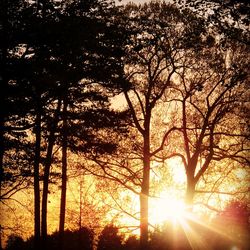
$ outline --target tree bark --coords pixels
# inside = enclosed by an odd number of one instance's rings
[[[193,202],[195,193],[195,189],[196,183],[193,175],[191,175],[187,174],[187,185],[186,190],[185,201],[188,211],[192,212],[193,206]]]
[[[148,205],[149,185],[149,175],[150,177],[149,171],[147,166],[147,170],[146,167],[143,172],[143,180],[144,178],[143,184],[141,189],[140,200],[140,242],[141,250],[146,249],[147,249],[148,243]]]
[[[1,190],[2,186],[4,169],[3,168],[4,148],[5,144],[4,146],[5,120],[6,116],[5,111],[6,107],[5,102],[6,94],[6,90],[8,86],[8,78],[6,72],[7,60],[9,36],[8,31],[9,25],[8,20],[8,6],[9,2],[5,1],[1,1],[0,5],[2,17],[1,22],[2,20],[2,26],[0,29],[1,40],[0,57],[0,200],[1,198]]]
[[[149,122],[146,122],[145,129],[144,139],[143,158],[143,177],[141,189],[140,200],[140,246],[141,250],[146,250],[148,247],[148,199],[149,195],[150,179],[150,137]]]
[[[0,250],[3,250],[2,243],[2,227],[0,223]]]
[[[2,190],[3,174],[4,174],[3,165],[4,148],[4,130],[3,132],[4,128],[3,129],[4,125],[4,124],[2,120],[2,116],[0,119],[0,201],[1,199],[2,193],[1,189]]]
[[[42,206],[41,227],[42,247],[42,249],[46,249],[47,233],[47,211],[48,191],[49,179],[51,163],[52,163],[52,158],[53,148],[55,140],[55,134],[59,118],[59,115],[61,107],[61,100],[58,100],[57,108],[55,112],[54,119],[53,123],[51,125],[50,132],[48,140],[48,144],[46,158],[44,169],[43,187],[42,202]]]
[[[66,201],[67,181],[67,113],[66,115],[67,109],[67,103],[66,101],[64,102],[62,118],[63,119],[62,138],[62,180],[61,195],[60,212],[59,231],[59,245],[60,245],[59,249],[63,249],[64,241],[64,231],[65,221]]]
[[[3,82],[0,83],[1,87],[0,92],[0,199],[1,201],[2,193],[2,186],[4,170],[3,167],[4,147],[4,110],[3,112],[4,106],[4,96],[3,91],[4,93],[4,86],[2,90],[3,83],[4,85],[4,79],[2,79]],[[0,250],[2,250],[2,228],[0,223]],[[4,66],[3,64],[2,66]]]
[[[35,146],[34,167],[34,248],[36,249],[40,249],[40,228],[41,224],[40,217],[40,186],[39,182],[40,178],[39,169],[40,162],[41,142],[41,117],[40,106],[40,102],[39,100],[37,104],[38,106],[35,124],[35,136],[36,140],[35,141]]]

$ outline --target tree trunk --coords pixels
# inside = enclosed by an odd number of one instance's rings
[[[59,231],[59,245],[60,245],[59,249],[63,249],[64,237],[65,214],[66,208],[66,201],[67,181],[67,113],[66,115],[67,109],[67,102],[64,102],[62,118],[63,119],[62,138],[62,184],[61,195],[60,212]]]
[[[4,95],[3,93],[4,89],[2,89],[3,85],[3,82],[1,82],[0,87],[1,88],[0,91],[0,200],[1,202],[2,192],[3,172],[4,174],[3,168],[3,164],[4,146],[4,110],[3,112],[4,104]],[[0,250],[2,249],[2,228],[0,223]],[[3,66],[5,65],[0,65]]]
[[[140,200],[140,246],[141,250],[146,250],[148,247],[148,199],[149,195],[150,177],[150,148],[149,129],[145,134],[144,139],[143,160],[143,177],[141,189]]]
[[[2,244],[2,227],[0,223],[0,250],[2,250],[3,249]]]
[[[193,175],[189,176],[187,173],[187,184],[186,189],[185,202],[187,206],[188,210],[188,211],[192,212],[193,207],[193,203],[195,192],[195,187],[196,185]]]
[[[79,207],[79,232],[81,230],[82,226],[82,202],[83,204],[82,197],[82,180],[80,180],[80,189],[79,204],[80,202]]]
[[[140,196],[140,244],[141,250],[143,250],[147,249],[148,243],[148,189],[146,184],[143,185],[146,187],[142,188]],[[149,175],[148,172],[146,175],[150,176]]]
[[[43,187],[42,202],[42,216],[41,227],[42,245],[42,249],[46,249],[47,233],[47,209],[48,191],[49,179],[51,163],[52,163],[52,158],[53,148],[55,140],[55,132],[57,127],[61,105],[61,100],[59,100],[58,103],[56,111],[55,110],[54,120],[51,126],[48,140],[48,144],[46,158],[44,169]]]
[[[40,249],[40,198],[40,187],[39,182],[40,178],[39,171],[40,160],[41,144],[41,118],[40,105],[40,101],[38,104],[38,108],[36,116],[35,129],[35,138],[36,138],[35,143],[35,147],[34,168],[34,248],[36,249]]]
[[[0,117],[0,199],[1,201],[2,191],[1,193],[2,188],[3,176],[4,172],[3,168],[3,164],[4,148],[4,123],[2,117]]]
[[[5,1],[1,1],[0,9],[1,7],[2,9],[1,13],[2,17],[1,21],[2,27],[0,28],[1,42],[0,64],[0,119],[0,200],[1,198],[1,191],[4,171],[3,166],[4,150],[5,152],[4,145],[4,139],[5,127],[6,107],[5,99],[6,97],[6,90],[8,86],[8,78],[6,72],[6,64],[7,60],[9,36],[8,31],[8,23],[8,6],[9,2]]]

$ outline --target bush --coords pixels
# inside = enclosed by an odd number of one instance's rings
[[[4,249],[9,250],[25,250],[25,243],[23,239],[19,236],[12,234],[8,237],[6,248]]]
[[[126,241],[124,245],[124,250],[138,250],[140,249],[139,242],[138,238],[135,236],[130,236]]]
[[[123,249],[122,240],[123,242],[123,237],[120,235],[118,235],[118,228],[113,225],[109,225],[104,228],[99,237],[98,246],[97,245],[97,250],[118,250]]]

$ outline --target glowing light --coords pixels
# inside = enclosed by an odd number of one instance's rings
[[[171,170],[174,182],[178,184],[184,184],[186,181],[186,176],[184,167],[182,161],[178,158],[173,158],[168,160],[168,163]]]
[[[165,222],[166,221],[171,221],[175,223],[180,220],[182,220],[185,216],[186,211],[185,210],[185,205],[183,201],[177,200],[170,196],[162,195],[161,194],[159,198],[152,199],[151,204],[150,220],[152,224],[160,224]]]

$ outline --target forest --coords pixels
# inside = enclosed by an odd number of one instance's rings
[[[0,3],[0,173],[0,250],[207,250],[250,250],[250,93],[249,84],[250,56],[250,3],[246,0],[183,0],[163,1],[157,0],[136,2],[105,0],[5,0]]]

